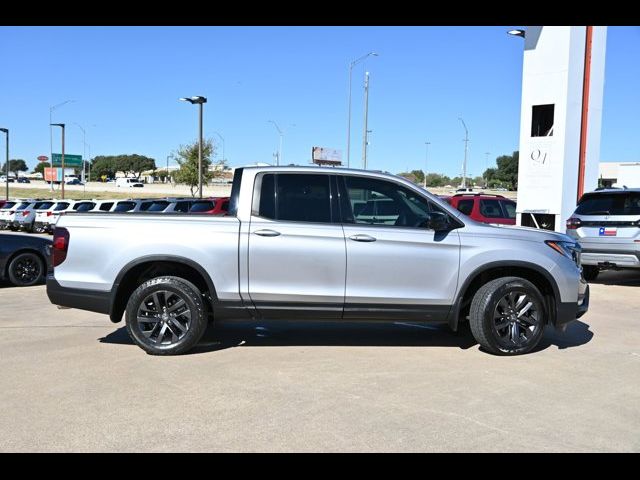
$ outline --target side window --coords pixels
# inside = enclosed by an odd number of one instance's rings
[[[466,199],[458,201],[457,209],[461,212],[466,215],[470,215],[471,214],[473,209],[474,201],[473,199]]]
[[[328,223],[332,222],[331,213],[330,176],[322,174],[313,174],[284,173],[280,174],[264,174],[260,189],[260,196],[259,215],[266,218],[287,221]]]
[[[480,200],[480,212],[484,217],[491,218],[502,218],[503,216],[502,212],[500,208],[499,201],[491,199],[489,200]]]
[[[180,201],[182,202],[177,202],[175,209],[176,212],[188,212],[190,207],[190,202],[186,201]]]
[[[504,211],[506,215],[506,218],[511,219],[515,219],[516,217],[516,205],[514,202],[508,201],[501,201]]]
[[[112,207],[113,206],[113,202],[108,202],[100,205],[99,210],[102,211],[108,212]]]
[[[348,176],[344,178],[349,202],[342,201],[343,216],[346,223],[354,223],[378,225],[386,225],[404,227],[420,227],[428,218],[431,211],[435,209],[430,202],[411,190],[391,182],[363,177]]]
[[[154,202],[142,202],[140,207],[140,211],[147,211],[152,204]]]

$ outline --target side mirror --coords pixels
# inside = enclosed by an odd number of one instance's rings
[[[430,217],[427,221],[426,219],[424,226],[429,229],[433,230],[436,232],[442,231],[446,231],[450,229],[450,222],[449,218],[446,214],[439,212],[431,212]]]

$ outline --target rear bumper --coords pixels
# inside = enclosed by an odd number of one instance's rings
[[[605,267],[609,266],[613,267],[636,268],[640,268],[640,250],[635,251],[633,250],[598,250],[584,249],[581,256],[581,265],[587,265],[600,266]]]
[[[588,311],[589,305],[589,296],[590,298],[589,286],[585,280],[581,278],[580,283],[577,302],[562,302],[557,305],[555,326],[558,327],[566,324],[581,317]]]
[[[70,288],[61,286],[55,279],[52,274],[48,274],[46,282],[47,295],[52,304],[70,308],[75,308],[109,315],[111,306],[111,291],[100,291]]]

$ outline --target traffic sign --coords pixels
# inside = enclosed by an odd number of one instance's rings
[[[82,167],[83,164],[82,159],[82,155],[78,155],[68,154],[65,153],[65,167]],[[62,155],[57,153],[52,153],[52,167],[61,167]]]
[[[41,162],[45,162],[49,160],[49,158],[47,156],[43,155],[37,157],[37,160]]]

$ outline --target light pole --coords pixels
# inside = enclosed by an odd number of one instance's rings
[[[202,96],[195,96],[188,98],[185,97],[179,99],[182,101],[186,101],[192,104],[199,104],[199,136],[198,159],[198,176],[199,194],[199,198],[202,198],[202,161],[203,139],[203,105],[207,102],[207,98]]]
[[[67,100],[65,101],[60,103],[52,106],[50,106],[50,157],[53,164],[52,150],[53,148],[53,137],[52,128],[51,128],[53,120],[52,119],[52,115],[53,111],[62,106],[75,101],[76,100]],[[53,191],[53,181],[51,181],[51,191]]]
[[[425,156],[425,163],[424,182],[424,187],[426,190],[426,183],[428,159],[428,153],[429,145],[432,143],[427,141],[428,142],[425,142],[426,149]]]
[[[352,71],[354,66],[362,61],[366,59],[370,56],[378,56],[378,54],[374,52],[370,52],[365,55],[349,63],[349,83],[348,106],[348,121],[347,144],[347,167],[351,166],[350,165],[350,137],[351,119],[352,97]]]
[[[5,180],[6,184],[6,201],[10,200],[9,199],[9,129],[5,128],[0,128],[0,131],[5,133],[6,139],[6,176]]]
[[[278,167],[280,164],[281,159],[282,155],[282,149],[283,137],[284,133],[280,128],[275,121],[271,120],[268,120],[268,123],[272,123],[274,125],[278,132],[279,136],[279,145],[278,154],[276,158]]]
[[[488,161],[490,153],[491,152],[485,152],[485,170],[483,173],[483,179],[485,183],[485,189],[487,186],[487,181],[485,175],[488,168]]]
[[[89,155],[87,163],[88,169],[88,177],[87,182],[90,181],[91,177],[91,145],[87,143],[86,146],[87,146],[89,151]]]
[[[363,169],[366,170],[367,168],[367,156],[368,134],[368,109],[369,87],[369,80],[370,76],[369,72],[365,72],[364,93],[364,116],[363,139],[363,151],[362,155],[363,161]]]
[[[62,136],[61,151],[61,167],[62,171],[61,192],[61,200],[65,198],[65,123],[55,123],[49,125],[53,126],[57,126],[61,127]],[[53,178],[52,180],[52,186],[53,184]],[[53,158],[52,161],[53,164]]]
[[[216,131],[212,132],[217,135],[222,141],[222,162],[226,161],[225,160],[225,140],[223,136],[220,133]]]
[[[464,121],[462,118],[458,117],[458,118],[462,123],[465,130],[465,140],[464,138],[465,146],[465,151],[464,156],[463,169],[462,188],[466,188],[466,179],[467,161],[468,143],[469,139],[468,138],[468,130]]]

